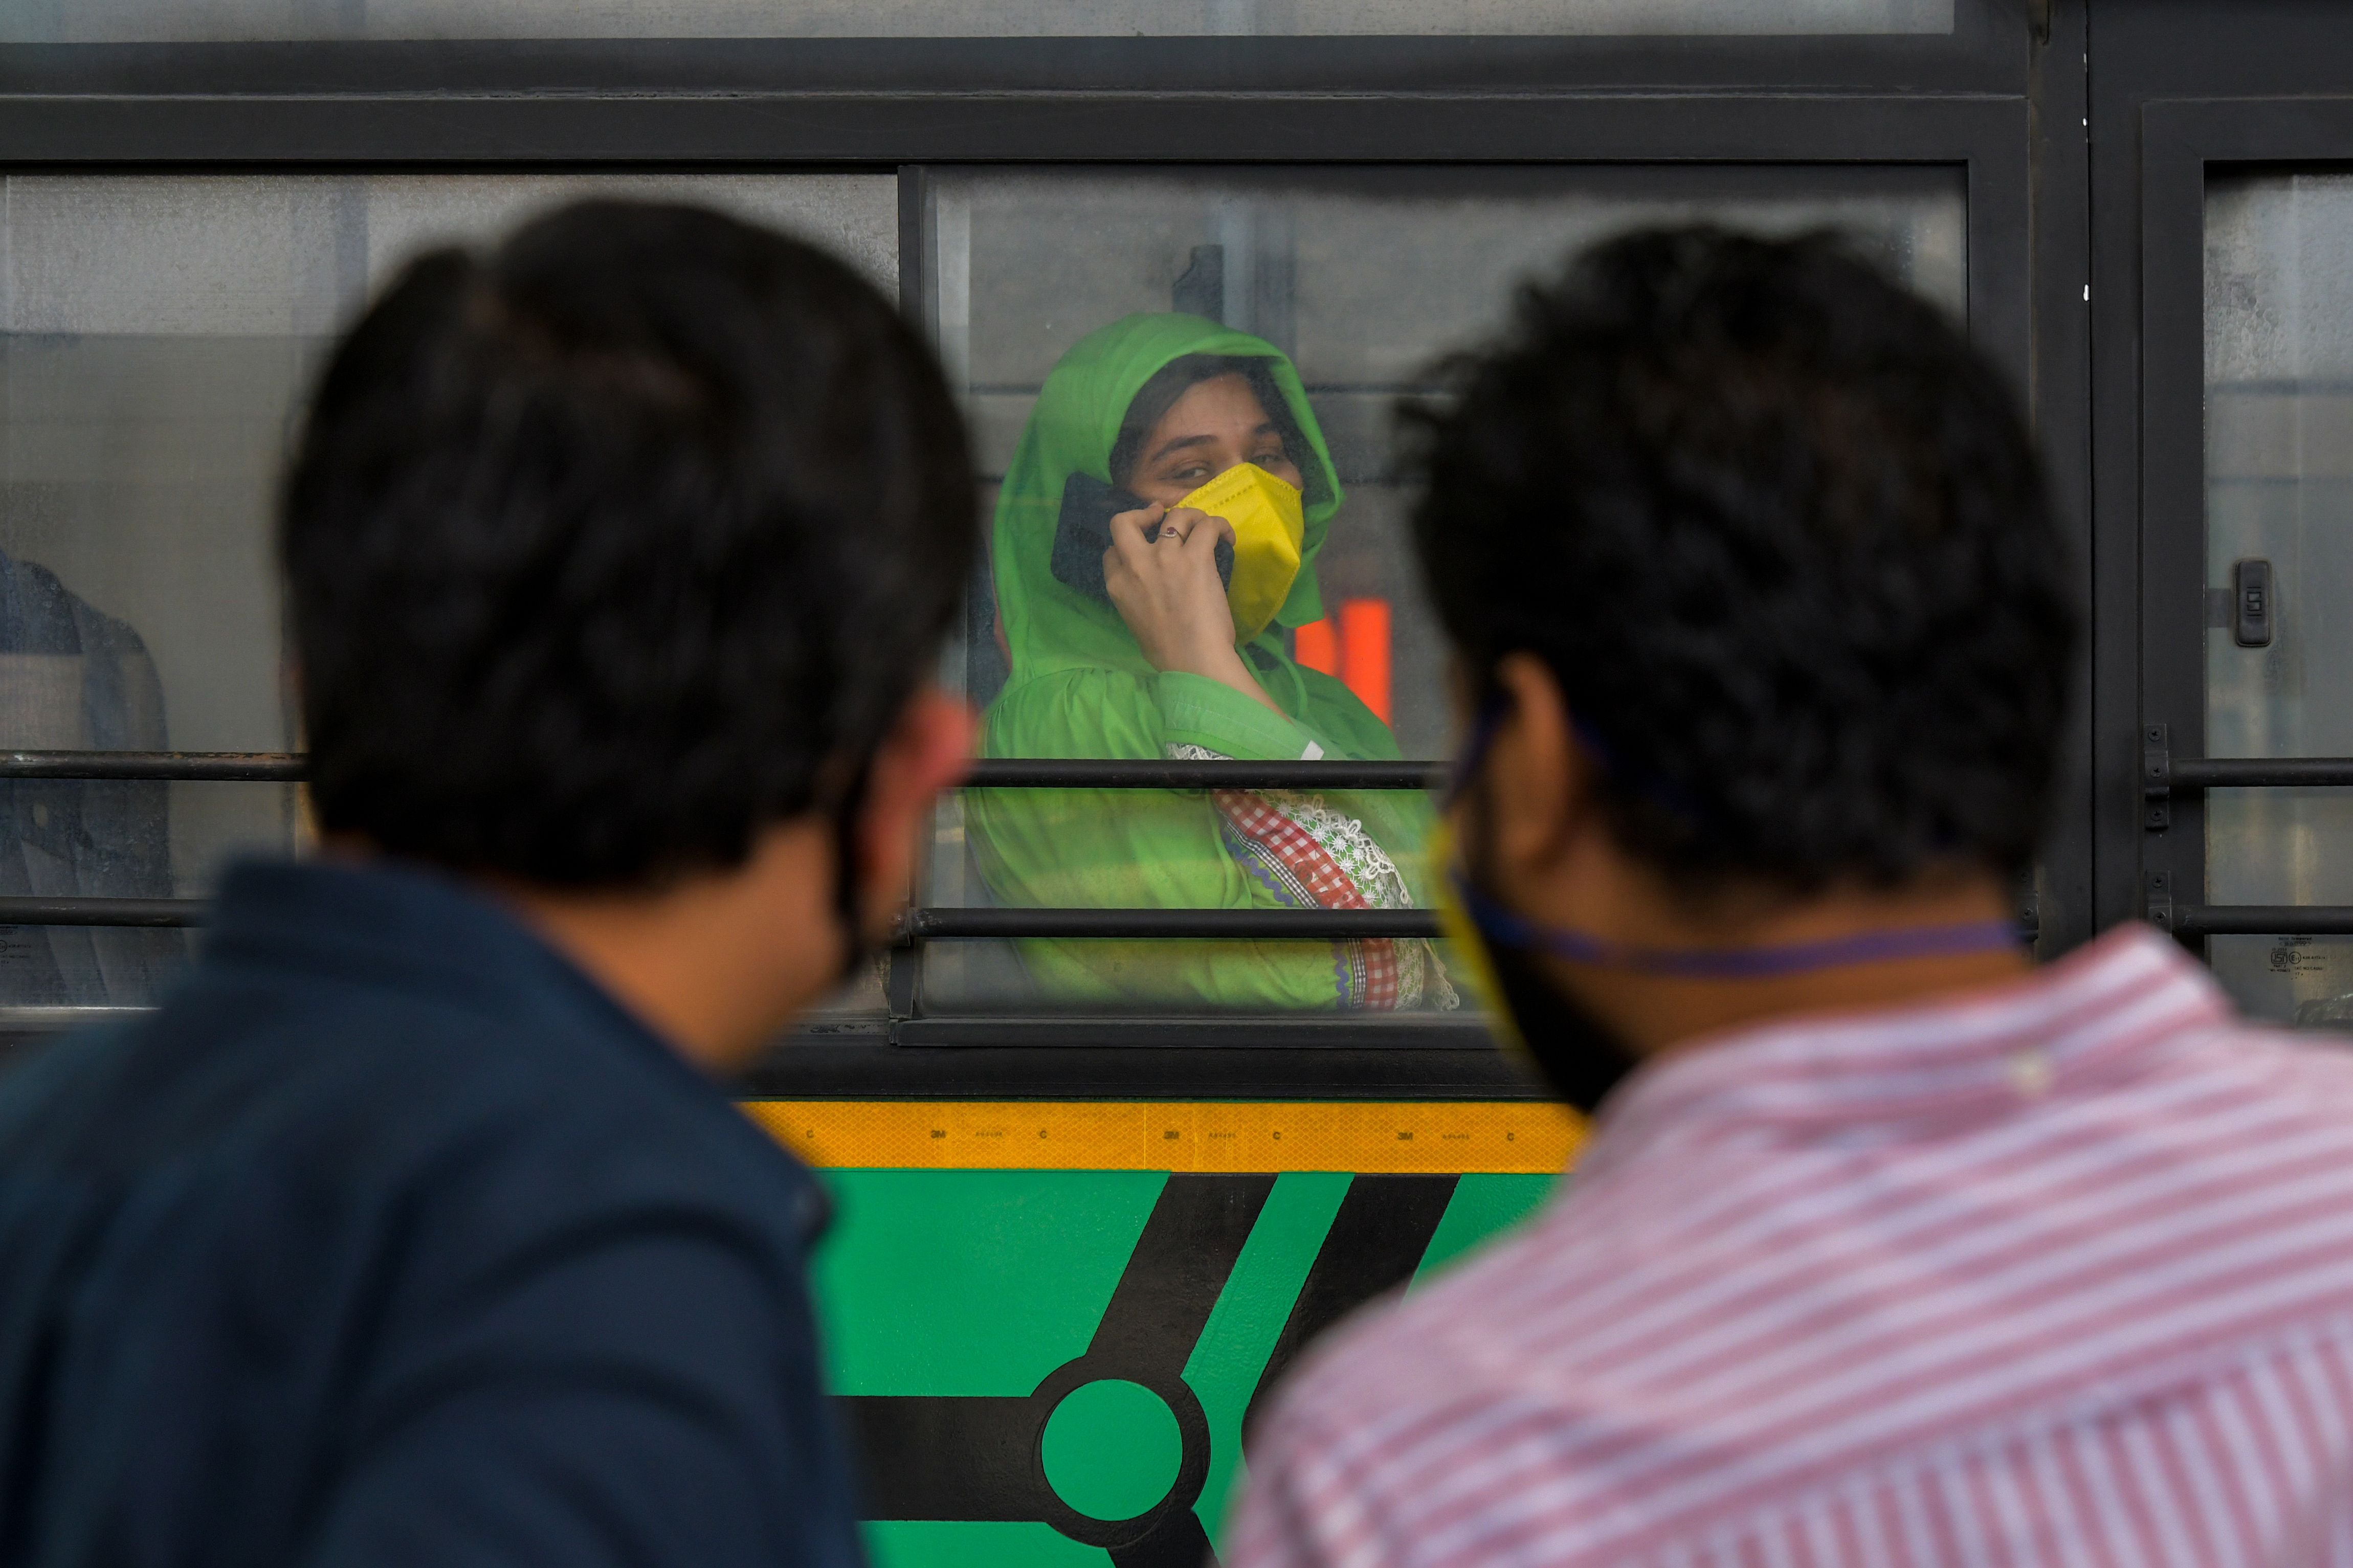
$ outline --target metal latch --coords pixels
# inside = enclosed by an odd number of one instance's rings
[[[2235,642],[2242,647],[2267,647],[2273,643],[2275,609],[2272,565],[2266,559],[2242,559],[2232,567],[2232,626]]]
[[[2274,642],[2276,619],[2276,592],[2272,563],[2263,558],[2249,558],[2233,563],[2230,585],[2205,589],[2205,625],[2210,629],[2230,629],[2237,645],[2243,647],[2267,647]]]

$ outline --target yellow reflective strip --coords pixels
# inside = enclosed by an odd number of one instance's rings
[[[1565,1168],[1585,1136],[1584,1120],[1562,1106],[1527,1102],[1171,1102],[754,1100],[743,1102],[746,1113],[814,1166],[846,1168],[1143,1170],[1196,1173],[1318,1171],[1366,1173],[1550,1173]]]

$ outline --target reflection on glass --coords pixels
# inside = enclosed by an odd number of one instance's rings
[[[888,287],[895,287],[896,182],[885,177],[685,177],[100,175],[10,175],[0,181],[0,742],[15,747],[273,752],[293,748],[269,541],[272,490],[297,397],[340,321],[421,247],[496,234],[532,211],[595,190],[659,195],[719,205],[818,237]],[[1,785],[0,894],[199,897],[227,854],[293,844],[299,822],[293,790],[270,784],[44,783]],[[0,1005],[143,1002],[164,960],[185,950],[178,933],[25,928],[0,931]]]
[[[0,552],[0,750],[164,749],[162,694],[154,666],[138,633],[66,589],[53,572]],[[166,784],[104,781],[0,782],[0,897],[163,897],[172,890]],[[0,1001],[21,1005],[121,1005],[144,1002],[185,948],[178,931],[63,927],[0,927]]]
[[[1075,6],[1067,0],[786,0],[749,6],[741,0],[17,0],[0,19],[0,42],[147,42],[303,39],[657,37],[1600,35],[1694,36],[1947,34],[1954,30],[1954,0],[1460,0],[1446,5],[1420,0],[1095,0]]]
[[[2353,665],[2353,175],[2265,174],[2218,176],[2207,189],[2204,323],[2208,418],[2207,571],[2207,749],[2211,756],[2353,756],[2353,691],[2340,673]],[[2207,806],[2207,898],[2222,903],[2353,903],[2353,791],[2315,789],[2210,791]],[[2282,936],[2215,938],[2211,948],[2217,972],[2242,1005],[2265,1016],[2310,1020],[2353,990],[2353,941]],[[2270,626],[2242,627],[2232,589],[2239,563],[2261,561],[2270,563]]]
[[[1723,171],[1649,169],[1169,176],[979,173],[939,177],[928,194],[930,321],[972,416],[995,523],[987,579],[976,585],[947,673],[987,711],[986,752],[996,757],[1438,759],[1451,747],[1442,638],[1415,584],[1389,449],[1391,411],[1439,355],[1496,325],[1517,282],[1582,245],[1640,223],[1703,217],[1777,232],[1835,223],[1957,315],[1965,310],[1965,208],[1956,171]],[[1406,791],[1187,793],[975,791],[943,808],[927,898],[937,904],[1154,908],[1429,908],[1429,802]],[[1437,1010],[1455,1003],[1455,983],[1430,944],[1067,942],[935,944],[923,983],[927,1005]],[[1197,500],[1239,532],[1220,649],[1103,575],[1103,532],[1135,505]],[[1277,593],[1252,577],[1250,539],[1275,534],[1285,491],[1298,514],[1299,563]]]

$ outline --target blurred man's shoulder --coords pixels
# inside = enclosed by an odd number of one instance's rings
[[[2021,1298],[2046,1307],[2077,1293],[2162,1304],[2171,1274],[2150,1268],[2079,1285],[2073,1278],[2142,1235],[2179,1268],[2291,1234],[2307,1263],[2300,1321],[2353,1308],[2353,1289],[2332,1283],[2353,1260],[2353,1037],[2285,1029],[2237,1016],[2204,972],[2161,944],[2126,938],[2104,962],[2155,954],[2147,972],[2068,1016],[2066,1028],[1995,1039],[1980,1086],[1939,1084],[1934,1100],[1890,1101],[1883,1116],[1807,1120],[1786,1099],[1739,1101],[1736,1116],[1694,1101],[1746,1069],[1730,1057],[1647,1086],[1644,1107],[1620,1106],[1567,1189],[1531,1221],[1408,1298],[1366,1310],[1307,1357],[1278,1409],[1290,1443],[1374,1456],[1382,1432],[1416,1449],[1430,1431],[1536,1426],[1556,1439],[1645,1426],[1675,1403],[1685,1356],[1708,1335],[1752,1336],[1751,1352],[1810,1345],[1859,1378],[1947,1321],[1966,1325],[1984,1316],[1990,1265],[2055,1273]],[[1910,1043],[1894,1038],[1870,1065],[1891,1073],[1953,1071],[1952,1061],[1904,1064]],[[2236,1344],[2266,1326],[2224,1312],[2207,1326],[2214,1344]],[[1757,1037],[1753,1049],[1818,1051],[1800,1030]],[[1784,1319],[1821,1330],[1791,1338]],[[2050,1391],[2015,1390],[2026,1405]]]
[[[227,1203],[248,1181],[311,1193],[332,1206],[370,1207],[395,1193],[439,1189],[484,1198],[512,1181],[529,1185],[543,1214],[638,1201],[649,1193],[723,1207],[776,1198],[793,1168],[717,1091],[658,1040],[617,1016],[606,1028],[583,1028],[559,1015],[431,992],[197,973],[147,1018],[55,1041],[0,1078],[0,1175],[14,1162],[87,1173],[102,1187],[128,1191],[170,1172],[206,1173],[182,1195],[195,1203],[209,1191]]]
[[[2204,1045],[2219,1064],[2228,1064],[2257,1084],[2268,1082],[2284,1094],[2301,1100],[2315,1095],[2336,1104],[2353,1105],[2353,1033],[2331,1028],[2292,1028],[2262,1021],[2241,1018],[2218,1032]]]

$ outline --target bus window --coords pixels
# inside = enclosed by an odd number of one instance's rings
[[[1437,359],[1499,321],[1516,282],[1595,238],[1642,223],[1702,217],[1770,231],[1837,225],[1956,315],[1965,310],[1965,200],[1957,171],[1642,169],[1228,174],[964,172],[931,175],[925,190],[924,290],[933,328],[976,426],[990,550],[948,671],[985,713],[984,757],[1356,763],[1444,758],[1451,749],[1442,637],[1416,591],[1390,427],[1398,400],[1427,395]],[[928,898],[935,905],[1050,909],[1429,910],[1435,896],[1431,801],[1419,790],[972,788],[943,808]],[[931,946],[923,995],[934,1006],[1445,1012],[1463,1005],[1460,972],[1426,936],[1322,941],[1126,940],[1070,936]],[[1104,521],[1154,503],[1226,517],[1235,535],[1224,573],[1236,646],[1207,651],[1174,635],[1156,608],[1117,603],[1103,571]]]
[[[713,202],[812,236],[895,288],[896,183],[886,176],[608,177],[17,174],[0,184],[0,745],[9,750],[278,752],[300,749],[285,687],[269,537],[273,488],[298,396],[338,323],[406,258],[433,242],[497,234],[527,212],[588,191],[649,192]],[[301,834],[295,789],[280,784],[78,781],[0,783],[0,897],[199,898],[225,857],[245,848],[290,848]],[[101,927],[0,927],[0,1005],[79,1007],[142,1005],[186,949],[183,933]]]
[[[2216,175],[2206,192],[2205,330],[2208,425],[2206,699],[2208,756],[2275,758],[2353,756],[2353,699],[2333,675],[2353,660],[2353,617],[2336,591],[2353,578],[2353,539],[2342,523],[2353,494],[2353,285],[2346,258],[2353,236],[2353,174],[2268,172]],[[2341,789],[2215,789],[2207,795],[2207,900],[2212,904],[2353,904],[2353,798]],[[2242,1005],[2263,1016],[2342,1027],[2353,1020],[2353,941],[2342,937],[2225,935],[2210,938],[2212,967]]]

